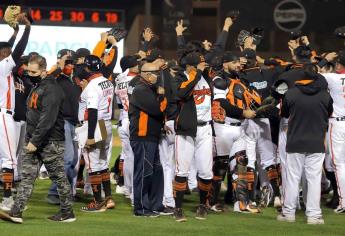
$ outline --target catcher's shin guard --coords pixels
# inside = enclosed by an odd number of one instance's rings
[[[277,168],[277,166],[273,165],[270,166],[266,168],[268,178],[272,187],[274,195],[274,197],[278,196],[278,197],[280,196],[279,183],[279,176]]]
[[[234,178],[234,186],[236,198],[240,203],[240,210],[245,210],[246,206],[248,203],[248,199],[247,178],[247,169],[248,159],[247,159],[245,151],[240,151],[235,154],[236,162],[237,178]]]
[[[227,156],[216,156],[213,165],[213,172],[212,187],[210,191],[209,198],[209,203],[211,206],[216,204],[218,203],[218,199],[221,187],[221,183],[223,180],[225,176],[227,169],[229,157]]]

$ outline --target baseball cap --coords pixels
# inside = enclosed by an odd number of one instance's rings
[[[60,59],[64,56],[70,52],[71,53],[71,57],[74,58],[75,56],[75,52],[73,50],[67,49],[63,49],[59,50],[57,55],[57,59]]]
[[[77,50],[75,54],[75,59],[82,58],[80,57],[85,57],[91,54],[89,50],[86,48],[81,48],[77,49]]]
[[[195,66],[202,62],[205,62],[205,58],[204,57],[201,53],[197,52],[192,52],[188,54],[185,57],[185,64],[188,65]]]
[[[256,53],[253,49],[247,48],[243,50],[242,54],[245,58],[250,59],[256,59]]]
[[[162,58],[162,54],[160,49],[156,48],[153,49],[148,51],[147,52],[146,61],[151,62],[152,62],[159,58]]]
[[[228,51],[224,53],[222,58],[222,62],[225,63],[234,61],[239,60],[239,57],[237,56],[233,53],[229,51]]]
[[[7,42],[0,42],[0,49],[7,48],[11,48],[11,45]]]
[[[137,66],[139,64],[138,59],[141,57],[137,55],[127,55],[129,56],[125,56],[121,58],[120,62],[120,66],[123,72],[130,68]]]

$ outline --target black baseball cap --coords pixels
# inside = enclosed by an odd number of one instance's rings
[[[91,54],[89,50],[86,48],[79,48],[75,53],[75,59],[79,59],[80,58],[85,57]]]
[[[71,57],[74,58],[75,56],[75,52],[73,50],[67,49],[63,49],[59,50],[57,55],[57,59],[60,59],[64,56],[70,52],[71,53]]]
[[[222,59],[222,63],[225,63],[239,60],[239,57],[230,51],[228,51],[224,53]]]
[[[148,51],[147,50],[147,55],[145,59],[145,60],[149,62],[152,62],[160,58],[162,58],[162,54],[160,49],[156,48],[153,49]]]
[[[201,53],[197,52],[192,52],[188,54],[185,57],[185,63],[186,65],[195,66],[201,63],[201,62],[205,62],[205,58],[204,57]]]
[[[120,62],[120,66],[123,72],[130,68],[137,66],[139,64],[138,59],[141,57],[137,55],[127,55],[129,56],[125,56],[121,58]]]
[[[7,48],[11,48],[11,44],[10,44],[7,42],[0,42],[0,49]]]

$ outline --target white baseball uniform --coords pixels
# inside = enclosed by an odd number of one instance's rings
[[[98,120],[104,120],[107,132],[107,137],[104,146],[90,149],[91,150],[84,150],[84,156],[86,167],[89,173],[93,172],[100,171],[107,169],[109,165],[108,158],[109,149],[111,148],[112,128],[111,120],[113,99],[114,93],[114,88],[112,82],[107,79],[100,74],[98,77],[91,79],[86,87],[83,91],[80,97],[79,108],[79,121],[87,121],[88,115],[88,109],[97,109],[98,113]]]
[[[330,123],[328,133],[329,148],[330,154],[332,158],[333,163],[338,186],[339,198],[339,203],[342,208],[345,208],[345,74],[327,73],[322,75],[327,79],[330,94],[333,100],[333,111],[332,118],[330,118]]]
[[[128,87],[129,83],[135,75],[135,74],[129,72],[127,69],[124,73],[118,75],[116,79],[115,94],[116,94],[117,102],[123,106],[123,109],[120,110],[120,116],[119,120],[121,121],[121,125],[118,129],[118,134],[120,138],[122,147],[121,153],[121,157],[124,161],[123,166],[124,181],[124,185],[128,191],[128,192],[133,200],[133,190],[132,192],[133,184],[134,155],[130,143],[129,139],[130,135],[129,130],[129,123],[128,110],[129,106]]]
[[[0,149],[0,154],[1,168],[16,169],[17,162],[16,157],[17,146],[16,131],[16,125],[13,116],[14,109],[15,103],[15,90],[14,79],[12,74],[12,70],[16,65],[11,55],[1,61],[0,62],[0,110],[0,138],[1,142]]]
[[[212,166],[213,158],[213,145],[212,128],[209,122],[212,120],[211,111],[211,92],[208,84],[204,77],[202,77],[195,86],[193,92],[194,99],[196,107],[197,117],[198,122],[205,122],[205,125],[197,127],[197,133],[195,138],[188,136],[180,135],[176,135],[175,140],[175,157],[177,165],[176,168],[176,172],[177,176],[186,177],[189,175],[190,166],[194,160],[199,178],[208,180],[213,178]],[[188,74],[185,75],[189,78]]]

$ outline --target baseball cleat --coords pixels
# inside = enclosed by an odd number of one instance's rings
[[[0,211],[0,219],[14,223],[22,224],[23,222],[22,214],[21,213],[15,214],[12,212],[10,212]]]
[[[12,197],[4,198],[3,199],[3,200],[0,205],[0,210],[9,212],[11,209],[14,203],[13,197],[11,196]]]
[[[340,214],[341,213],[345,213],[345,208],[344,208],[339,205],[335,210],[334,208],[334,213]]]
[[[321,217],[308,217],[307,220],[307,224],[316,225],[320,224],[324,224],[324,219]]]
[[[251,203],[250,203],[246,206],[246,210],[250,213],[261,213],[261,211],[259,207],[257,207],[255,202]]]
[[[94,200],[92,201],[91,201],[88,205],[81,208],[81,211],[88,212],[93,212],[97,213],[101,212],[105,212],[107,209],[105,201],[104,201],[100,203],[98,203]]]
[[[114,209],[115,207],[115,201],[111,198],[113,197],[107,197],[105,201],[106,203],[106,208],[109,209]]]
[[[76,218],[73,212],[65,213],[60,212],[58,213],[57,214],[47,218],[49,219],[49,220],[58,222],[62,222],[67,223],[76,221]]]
[[[159,211],[156,212],[163,216],[167,216],[172,215],[174,214],[175,208],[171,207],[167,206],[169,207],[163,207],[165,208]]]
[[[115,193],[118,194],[123,194],[123,196],[126,192],[126,187],[125,186],[121,186],[117,185],[116,188]]]
[[[212,206],[209,208],[209,209],[214,212],[221,213],[219,212],[224,212],[224,207],[220,204],[216,204]]]
[[[199,220],[205,220],[207,217],[207,209],[205,205],[204,204],[200,204],[198,208],[197,209],[195,218]]]
[[[277,217],[278,222],[279,221],[293,223],[295,222],[295,216],[291,216],[285,215],[281,213],[281,215],[280,213]]]
[[[146,212],[144,213],[135,213],[134,216],[137,217],[145,217],[156,218],[160,216],[160,214],[156,212]]]
[[[174,215],[175,220],[178,222],[186,222],[187,220],[185,216],[184,215],[182,208],[175,208]]]

